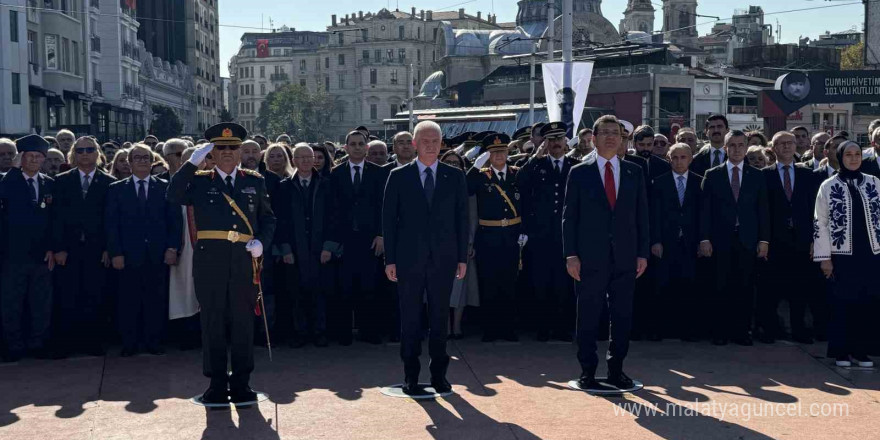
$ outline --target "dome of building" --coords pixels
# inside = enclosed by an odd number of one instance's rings
[[[479,56],[488,54],[489,36],[492,31],[486,30],[458,29],[454,31],[455,39],[455,48],[452,55],[457,56]]]
[[[488,50],[490,54],[507,55],[526,54],[531,53],[536,43],[520,28],[517,29],[512,31],[508,30],[496,30],[491,33],[489,39],[489,46]]]
[[[426,78],[421,86],[418,97],[424,97],[433,98],[439,95],[445,87],[445,75],[443,71],[436,71]]]

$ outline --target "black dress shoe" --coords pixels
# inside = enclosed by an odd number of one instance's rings
[[[649,333],[646,340],[654,342],[658,342],[663,340],[662,336],[658,333]]]
[[[700,339],[694,336],[682,336],[681,339],[682,341],[687,342],[698,342],[699,340]]]
[[[444,393],[451,392],[452,388],[450,383],[444,378],[437,380],[432,379],[431,384],[435,391],[435,392],[440,394]]]
[[[406,378],[402,387],[403,392],[408,395],[415,395],[422,394],[424,391],[418,383],[418,378]]]
[[[84,351],[85,353],[86,354],[90,356],[96,356],[101,357],[105,355],[106,351],[102,345],[95,345],[87,347]]]
[[[714,345],[720,346],[727,345],[728,341],[726,339],[720,338],[715,338],[710,342]]]
[[[390,336],[389,337],[389,342],[392,343],[400,343],[400,336],[398,335],[392,335]]]
[[[203,394],[201,399],[202,403],[209,404],[221,404],[229,402],[229,398],[227,393],[225,389],[221,389],[218,387],[209,387]]]
[[[40,349],[35,349],[30,352],[31,356],[37,359],[45,360],[54,358],[54,355],[49,349],[45,348],[38,348]]]
[[[158,346],[153,346],[155,347],[148,347],[147,349],[147,353],[148,353],[155,356],[161,356],[165,355],[165,352],[163,348]]]
[[[464,337],[463,333],[454,333],[453,335],[453,339],[456,340],[460,340],[464,339]]]
[[[752,346],[753,344],[752,338],[748,336],[744,336],[733,340],[734,343],[738,345],[745,346]]]
[[[758,336],[758,341],[765,344],[771,344],[775,343],[775,338],[766,334],[763,334]]]
[[[485,343],[494,342],[498,339],[497,338],[496,336],[492,334],[487,333],[482,336],[481,341]]]
[[[611,385],[619,389],[630,389],[634,387],[634,383],[624,372],[620,372],[615,374],[610,374],[606,382]]]
[[[242,387],[236,387],[231,389],[229,394],[230,400],[232,403],[236,404],[253,402],[257,402],[257,393],[248,386]]]
[[[126,348],[128,347],[121,349],[120,356],[123,357],[129,357],[133,356],[136,352],[137,351],[133,348]]]
[[[802,335],[796,335],[792,338],[794,342],[795,342],[803,344],[813,344],[813,340],[810,336]]]
[[[504,339],[509,342],[517,342],[519,341],[519,337],[516,333],[511,331],[512,332],[508,332],[505,336]]]
[[[545,342],[549,341],[550,337],[550,336],[549,332],[545,331],[540,331],[537,333],[536,340],[539,342]]]
[[[14,363],[20,361],[24,354],[20,351],[11,351],[6,353],[2,357],[2,361],[5,363]]]
[[[551,339],[558,341],[568,342],[572,342],[573,340],[572,334],[569,332],[554,332],[552,335]]]
[[[315,338],[314,345],[317,347],[327,347],[328,345],[328,341],[326,336],[324,335],[319,335]]]
[[[613,389],[597,381],[594,377],[590,376],[581,376],[578,381],[578,387],[583,390],[600,391],[611,391]]]
[[[289,346],[292,348],[300,348],[304,347],[307,343],[306,338],[301,336],[296,336],[290,341]]]

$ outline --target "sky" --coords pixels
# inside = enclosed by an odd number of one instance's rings
[[[436,11],[465,9],[468,14],[475,15],[477,11],[497,14],[499,22],[514,22],[517,10],[516,0],[410,0],[405,2],[390,0],[332,0],[327,2],[303,0],[219,0],[221,76],[228,76],[227,68],[229,59],[235,54],[240,44],[241,35],[246,32],[260,32],[262,27],[268,32],[270,28],[270,19],[276,28],[283,25],[300,30],[323,31],[330,25],[331,15],[343,16],[358,11],[375,12],[383,8],[409,11],[413,5],[419,10],[423,9]],[[796,43],[801,36],[815,38],[826,31],[837,32],[855,27],[860,31],[864,23],[864,7],[859,0],[746,0],[740,3],[727,0],[699,0],[697,14],[716,17],[728,22],[736,9],[747,9],[749,5],[760,6],[765,10],[765,23],[774,24],[774,34],[777,19],[782,28],[781,43]],[[602,5],[603,14],[617,28],[628,0],[603,0]],[[697,23],[700,36],[709,33],[714,22],[714,18],[699,17]],[[662,29],[662,0],[651,0],[655,7],[655,30]],[[771,13],[818,7],[826,8],[797,12]]]

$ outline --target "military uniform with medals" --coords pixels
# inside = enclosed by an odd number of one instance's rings
[[[477,267],[484,332],[483,340],[487,342],[502,338],[513,341],[517,339],[514,329],[516,284],[520,263],[520,248],[518,242],[521,231],[520,193],[516,183],[518,168],[507,165],[504,170],[495,170],[491,165],[484,168],[471,168],[467,175],[468,188],[471,196],[476,196],[479,221],[474,240],[474,248]],[[490,151],[508,148],[509,138],[506,134],[491,134],[482,139],[483,150]]]
[[[219,168],[199,171],[194,163],[186,162],[172,178],[168,190],[169,202],[193,207],[197,237],[193,258],[193,273],[196,295],[200,305],[203,348],[203,372],[211,381],[211,386],[202,398],[209,403],[217,399],[221,400],[228,384],[230,399],[234,402],[255,398],[248,384],[250,374],[254,368],[253,337],[258,288],[255,282],[255,262],[245,245],[257,240],[263,249],[270,249],[276,223],[263,177],[259,173],[238,166],[226,177]],[[222,123],[211,127],[205,133],[205,138],[212,142],[215,150],[238,148],[247,135],[246,130],[238,124]],[[227,317],[230,323],[231,344],[228,348],[226,339]],[[227,348],[231,355],[231,372],[227,377]]]

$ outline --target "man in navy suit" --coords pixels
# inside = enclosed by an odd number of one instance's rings
[[[699,200],[702,177],[688,170],[694,155],[688,144],[676,143],[667,152],[673,170],[655,179],[651,194],[651,247],[655,295],[649,307],[651,315],[657,315],[654,331],[663,331],[688,341],[695,341],[695,325],[699,325],[698,318],[702,313],[694,288],[695,284],[698,243]]]
[[[47,357],[46,345],[49,334],[52,304],[52,278],[50,273],[55,265],[52,243],[52,231],[54,180],[39,172],[49,149],[49,143],[38,135],[29,135],[16,140],[18,152],[11,167],[0,182],[0,196],[4,209],[3,216],[4,230],[3,243],[2,292],[0,296],[0,309],[7,352],[3,360],[13,362],[23,357],[26,348],[34,357]],[[24,321],[30,322],[29,333],[23,330]],[[28,319],[22,320],[26,309],[29,313]]]
[[[384,195],[382,226],[386,243],[385,270],[388,279],[398,283],[401,320],[401,354],[405,374],[403,391],[408,394],[419,394],[418,382],[420,366],[423,296],[427,297],[431,383],[437,392],[449,392],[451,387],[445,376],[449,361],[446,349],[447,330],[450,296],[454,280],[464,278],[467,267],[468,241],[468,197],[466,181],[462,171],[438,161],[442,135],[440,127],[432,121],[423,121],[415,127],[413,141],[418,152],[418,160],[390,172]]]
[[[709,145],[697,152],[691,165],[691,171],[703,177],[709,169],[720,165],[728,158],[723,147],[726,134],[729,132],[729,124],[727,119],[724,115],[716,114],[708,117],[705,123],[705,134],[709,141]]]
[[[707,171],[702,184],[700,215],[700,252],[703,257],[713,257],[715,281],[713,310],[718,314],[713,319],[713,344],[724,345],[730,340],[740,345],[753,345],[749,332],[751,324],[754,289],[753,276],[757,259],[767,259],[770,236],[770,220],[765,178],[760,171],[745,164],[744,160],[747,149],[747,136],[740,130],[732,130],[725,136],[724,145],[727,161]]]
[[[163,353],[160,343],[160,338],[167,315],[164,297],[167,285],[167,265],[175,265],[177,260],[177,251],[181,248],[182,220],[179,209],[165,200],[168,182],[150,175],[152,153],[145,144],[137,144],[128,152],[133,176],[111,184],[107,196],[105,219],[107,245],[114,269],[121,271],[118,300],[119,324],[123,343],[122,356],[131,356],[137,351],[139,328],[142,332],[144,345],[149,353],[158,355]]]
[[[618,388],[632,388],[633,382],[623,371],[623,361],[627,354],[632,323],[632,309],[635,280],[645,272],[649,251],[649,226],[646,187],[642,170],[639,166],[619,159],[617,153],[622,141],[620,124],[616,117],[605,114],[594,123],[593,134],[597,153],[571,169],[567,184],[562,219],[563,244],[568,274],[576,280],[578,357],[582,370],[578,385],[585,389],[601,389],[605,387],[594,379],[599,357],[596,353],[596,341],[603,301],[609,301],[611,332],[609,351],[606,357],[608,365],[608,383]]]

